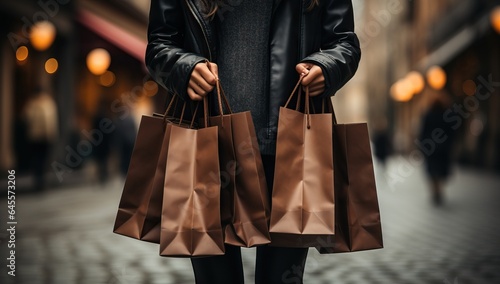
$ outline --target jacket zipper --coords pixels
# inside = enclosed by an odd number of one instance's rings
[[[201,22],[201,21],[197,15],[194,11],[193,7],[190,5],[192,5],[189,0],[186,0],[187,5],[190,11],[198,23],[200,27],[203,34],[208,52],[209,61],[212,61],[212,56],[210,47],[207,34]]]

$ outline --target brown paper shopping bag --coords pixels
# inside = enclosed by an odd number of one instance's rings
[[[299,88],[296,111],[286,107],[300,84],[300,80],[285,106],[280,108],[277,143],[274,185],[272,195],[272,202],[270,226],[272,245],[290,247],[315,247],[322,241],[335,234],[334,219],[335,206],[334,197],[334,180],[332,120],[332,114],[310,114],[309,92],[306,91],[304,114],[299,110],[301,88]]]
[[[210,124],[219,126],[219,145],[221,176],[221,213],[225,236],[225,243],[237,246],[249,247],[271,243],[268,224],[270,213],[266,180],[252,117],[249,111],[236,113],[233,114],[218,80],[217,87],[219,115],[210,117]],[[222,102],[226,105],[227,113],[224,113]]]
[[[208,127],[208,104],[206,97],[204,101],[205,127],[198,129],[186,128],[172,125],[170,136],[165,174],[160,239],[160,256],[188,257],[219,255],[224,254],[224,245],[220,214],[220,177],[218,143],[218,130],[216,126]]]
[[[335,165],[336,228],[336,235],[316,248],[322,253],[330,253],[349,252],[382,248],[383,244],[380,216],[369,137],[367,123],[337,124],[330,98],[326,102],[334,119],[334,143]]]
[[[161,218],[164,188],[165,172],[169,146],[171,130],[172,125],[175,125],[186,128],[190,127],[190,121],[184,121],[184,115],[187,105],[184,101],[180,116],[180,118],[167,117],[161,149],[159,154],[153,181],[152,186],[152,190],[148,205],[144,222],[143,233],[141,240],[156,243],[160,243]]]
[[[113,230],[116,233],[137,239],[141,239],[150,232],[151,226],[148,225],[151,218],[159,217],[161,215],[153,209],[157,205],[161,205],[161,200],[154,198],[153,184],[158,160],[166,132],[167,126],[174,118],[168,115],[176,99],[172,99],[164,115],[156,114],[152,116],[143,116],[140,124],[130,162]]]

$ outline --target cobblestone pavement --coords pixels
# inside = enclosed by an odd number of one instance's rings
[[[391,160],[385,173],[380,166],[376,168],[385,244],[385,248],[381,250],[334,255],[320,255],[311,248],[306,268],[305,283],[311,284],[336,283],[342,284],[379,283],[417,284],[426,283],[465,284],[500,283],[500,223],[498,219],[500,211],[500,177],[461,168],[457,169],[447,184],[446,204],[442,207],[435,207],[430,203],[424,177],[420,169],[406,166],[403,158]],[[105,186],[84,186],[49,190],[40,194],[25,194],[17,196],[16,260],[16,277],[8,277],[5,262],[8,256],[6,240],[6,208],[1,210],[1,254],[0,283],[54,284],[174,283],[194,283],[189,259],[159,258],[156,245],[141,242],[111,233],[123,181],[117,178]],[[253,283],[254,249],[244,249],[243,253],[247,283]],[[292,277],[287,277],[285,283],[295,283]],[[388,181],[396,181],[400,182],[389,187]],[[6,207],[6,198],[1,198],[1,204]],[[404,177],[399,181],[394,173]]]

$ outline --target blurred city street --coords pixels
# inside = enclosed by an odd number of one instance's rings
[[[158,246],[118,235],[111,232],[142,116],[165,112],[167,101],[191,88],[173,88],[169,82],[189,82],[182,76],[188,69],[169,64],[162,71],[145,61],[147,47],[163,41],[151,41],[150,14],[151,0],[0,0],[0,173],[0,284],[147,284],[151,283],[174,284],[195,283],[189,259],[159,257]],[[361,54],[360,62],[349,71],[353,77],[331,96],[338,123],[367,123],[374,157],[385,248],[379,250],[322,256],[314,248],[309,251],[305,272],[305,284],[468,284],[500,284],[500,0],[368,0],[332,1],[319,0],[317,9],[352,2],[353,17]],[[181,63],[193,53],[221,66],[223,57],[198,54],[206,49],[221,53],[221,47],[206,38],[196,50],[185,50],[190,39],[186,30],[198,15],[173,34],[177,40],[167,40],[160,53],[179,55]],[[238,9],[246,9],[243,0],[189,1],[185,8],[196,7],[207,22],[200,27],[216,26]],[[272,63],[275,51],[288,50],[270,38],[261,65],[253,56],[237,56],[228,66],[258,66],[268,68],[269,74],[295,74],[294,61],[279,71]],[[243,249],[246,283],[254,283],[255,249]],[[255,91],[244,84],[248,81],[237,77],[234,81],[271,103],[271,93]],[[217,3],[219,9],[211,19],[200,2]],[[270,36],[278,6],[288,2],[275,0],[267,32]],[[325,77],[325,93],[346,74]],[[283,283],[296,283],[297,266],[282,276]],[[300,49],[306,45],[301,29],[290,40]],[[349,60],[332,60],[336,73],[344,70],[340,66],[356,62]],[[299,50],[293,59],[298,63],[312,55]],[[314,13],[305,8],[309,1],[295,0],[302,13]],[[319,11],[322,25],[336,13]],[[311,54],[324,53],[326,44],[320,41]],[[259,132],[272,140],[274,126],[268,121],[268,131]],[[274,88],[272,79],[261,82],[269,92]],[[244,42],[233,47],[261,47],[266,46]],[[267,118],[279,105],[272,102],[268,107]],[[15,277],[9,275],[9,264],[15,262]],[[322,35],[311,37],[326,42],[331,37]],[[307,21],[298,20],[300,28],[309,27]],[[346,47],[339,41],[336,48],[342,50]],[[174,108],[173,112],[184,112],[185,108]],[[235,95],[226,89],[228,99]],[[14,216],[17,223],[8,223]]]
[[[372,251],[333,255],[320,255],[312,248],[307,259],[305,282],[311,284],[335,283],[344,284],[379,283],[418,284],[422,283],[479,284],[500,283],[500,206],[500,177],[461,167],[456,168],[446,187],[446,198],[443,206],[437,208],[430,201],[424,174],[420,167],[413,167],[412,173],[389,185],[391,178],[405,166],[405,158],[399,157],[389,159],[386,169],[377,164],[376,171],[385,245],[384,249]],[[115,178],[103,185],[86,185],[54,188],[38,194],[20,194],[17,199],[16,262],[16,277],[7,276],[5,266],[6,247],[2,240],[2,265],[0,283],[8,284],[12,283],[41,284],[154,283],[173,284],[194,283],[189,259],[162,258],[158,255],[158,246],[111,233],[122,188],[123,179]],[[247,283],[253,283],[254,249],[243,249]],[[285,283],[295,283],[292,277],[284,277]],[[6,240],[5,232],[1,237]]]

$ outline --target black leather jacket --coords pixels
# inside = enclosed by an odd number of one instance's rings
[[[358,39],[354,32],[353,10],[351,0],[320,0],[320,5],[308,11],[309,0],[269,0],[274,2],[270,38],[270,61],[269,110],[268,123],[270,131],[268,138],[275,137],[279,109],[285,102],[298,79],[298,73],[294,70],[298,62],[310,62],[321,67],[325,78],[325,96],[332,96],[352,77],[357,69],[361,53]],[[179,94],[183,98],[187,98],[187,88],[191,72],[196,64],[207,60],[217,63],[217,38],[214,20],[219,20],[217,15],[212,22],[202,16],[200,0],[152,0],[148,32],[148,45],[146,53],[146,64],[153,78],[170,92]]]

